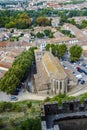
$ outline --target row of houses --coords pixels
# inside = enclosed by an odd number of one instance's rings
[[[87,2],[85,2],[78,4],[68,4],[64,5],[62,0],[62,4],[61,5],[56,1],[49,1],[51,2],[47,2],[47,7],[52,7],[53,9],[60,10],[81,10],[82,8],[86,8],[87,6]],[[65,2],[67,2],[66,0]]]
[[[85,34],[79,29],[74,25],[67,23],[65,23],[62,28],[62,29],[66,30],[70,30],[72,34],[76,36],[77,40],[78,38],[80,42],[81,41],[87,40],[87,38]]]
[[[11,34],[9,31],[2,31],[4,32],[0,32],[0,42],[8,40],[10,38]]]
[[[13,62],[16,58],[16,57],[22,53],[24,51],[29,49],[31,45],[28,44],[30,43],[24,42],[0,42],[0,78],[4,76],[3,75],[7,72],[5,71],[9,71],[7,70],[12,66]]]

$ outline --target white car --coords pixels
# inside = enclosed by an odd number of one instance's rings
[[[82,79],[82,75],[80,74],[79,74],[75,76],[77,77],[75,78]]]

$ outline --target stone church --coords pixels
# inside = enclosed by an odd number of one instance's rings
[[[62,94],[67,93],[68,79],[68,77],[63,67],[60,63],[58,58],[53,56],[54,55],[50,52],[46,52],[48,51],[42,52],[41,50],[37,49],[36,51],[35,49],[35,55],[36,65],[37,73],[34,75],[35,83],[36,92],[38,93],[53,94],[57,94],[61,93]]]

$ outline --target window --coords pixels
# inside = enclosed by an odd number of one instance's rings
[[[58,88],[58,80],[57,82],[57,90]]]
[[[54,85],[56,88],[56,80],[54,80]]]
[[[62,82],[60,80],[60,91],[62,88]]]

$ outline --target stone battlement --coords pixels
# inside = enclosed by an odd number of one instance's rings
[[[48,102],[44,104],[41,108],[41,112],[42,116],[47,115],[51,115],[65,113],[70,113],[83,111],[87,111],[87,99],[85,99],[83,104],[80,103],[80,100],[63,101],[62,103],[62,106],[58,106],[58,103],[56,102],[52,103]]]
[[[87,119],[87,99],[85,99],[83,103],[83,104],[79,101],[81,100],[79,100],[63,101],[61,107],[60,105],[59,107],[57,102],[51,103],[48,102],[44,104],[41,108],[41,116],[42,122],[45,122],[45,127],[44,129],[42,124],[42,130],[52,130],[50,129],[54,130],[55,126],[55,125],[59,128],[55,130],[62,130],[58,124],[59,121],[61,125],[61,120],[62,122],[67,121],[74,121],[80,119],[82,119],[81,123],[86,117],[86,121]],[[62,126],[64,125],[63,123]]]

